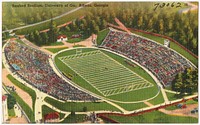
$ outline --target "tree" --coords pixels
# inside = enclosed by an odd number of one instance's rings
[[[30,41],[34,41],[35,37],[34,39],[34,35],[32,31],[29,35],[29,39]]]
[[[100,26],[101,24],[101,22],[100,17],[95,17],[95,20],[96,24]]]
[[[87,111],[87,107],[85,105],[83,108],[83,112],[86,112]]]
[[[87,28],[84,27],[84,24],[81,24],[80,26],[80,30],[83,31]]]
[[[43,44],[47,44],[49,39],[48,35],[45,31],[44,33],[41,33],[41,37],[43,42],[45,43]]]
[[[190,42],[193,38],[193,32],[191,28],[191,26],[190,28],[189,26],[185,28],[185,30],[187,45],[186,43],[187,48],[189,48],[190,49],[192,45],[191,46]]]
[[[91,26],[90,27],[91,31],[94,31],[96,26],[97,26],[94,20],[91,21]]]
[[[95,26],[94,31],[95,34],[98,34],[99,30],[99,26]]]
[[[152,30],[153,23],[153,19],[149,19],[147,27],[148,30]]]
[[[51,19],[49,26],[48,36],[49,38],[49,42],[51,43],[56,42],[57,39],[58,29],[55,22]]]
[[[175,78],[174,83],[172,85],[172,90],[174,90],[178,92],[180,92],[180,91],[182,84],[182,73],[178,73],[176,77]]]
[[[137,23],[139,30],[141,28],[143,24],[143,20],[142,16],[139,16]]]
[[[77,31],[78,29],[77,25],[76,24],[74,20],[69,26],[70,26],[71,31]]]
[[[196,92],[198,91],[198,72],[196,68],[193,72],[192,70],[192,79],[193,91]]]
[[[102,17],[103,15],[103,19],[106,19],[104,20],[109,21],[110,17],[110,15],[108,11],[104,11]]]
[[[145,16],[144,14],[143,19],[143,24],[142,29],[147,29],[148,22],[149,20],[146,14]]]
[[[172,20],[168,20],[165,28],[166,28],[166,32],[170,32],[172,30],[173,26]]]
[[[101,28],[104,29],[106,28],[107,24],[107,22],[103,19],[101,24]]]
[[[17,15],[15,10],[12,6],[9,11],[10,11],[9,15],[11,15],[11,19],[10,17],[11,21],[10,19],[11,23],[13,23],[17,16]]]
[[[2,38],[3,40],[7,38],[9,36],[9,32],[5,32],[3,33],[2,34]],[[2,31],[8,30],[6,26],[4,25],[2,25]]]
[[[164,26],[162,18],[159,22],[159,33],[162,34],[164,33]]]
[[[7,105],[8,109],[12,109],[16,103],[16,99],[12,96],[10,94],[6,94],[7,98]]]
[[[38,22],[42,20],[42,19],[39,13],[37,13],[35,17],[35,22]]]
[[[84,26],[85,27],[89,26],[88,25],[87,21],[84,19],[82,19],[82,22]]]
[[[198,86],[198,74],[197,69],[193,69],[189,68],[187,69],[186,69],[184,73],[178,73],[176,77],[175,76],[175,80],[172,83],[172,90],[179,92],[180,92],[180,95],[183,95],[187,93],[187,94],[191,94],[197,91],[198,89],[197,90]]]
[[[71,112],[71,116],[75,116],[75,111],[72,110]]]
[[[69,26],[66,26],[65,28],[68,33],[70,30]]]
[[[36,30],[34,33],[34,41],[38,46],[39,44],[39,46],[43,44],[42,39],[39,32]]]

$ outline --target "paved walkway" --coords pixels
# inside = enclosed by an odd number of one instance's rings
[[[92,42],[92,36],[90,36],[90,37],[80,42],[74,43],[70,43],[63,41],[61,42],[65,45],[53,46],[43,46],[39,48],[45,48],[43,49],[48,48],[65,48],[63,47],[73,48],[74,45],[81,45],[87,47],[92,47],[93,43]]]
[[[198,104],[190,104],[192,105],[187,105],[187,108],[183,109],[168,110],[164,109],[161,109],[157,110],[165,114],[169,115],[178,116],[193,117],[198,118],[198,115],[196,114],[191,114],[190,111],[193,110],[193,109],[198,107]],[[145,104],[151,107],[155,106],[154,105],[148,102],[144,102]]]
[[[198,10],[198,5],[196,5],[190,2],[184,2],[190,7],[186,8],[183,8],[178,11],[181,13],[186,13],[190,11]]]
[[[9,119],[11,120],[5,123],[8,124],[6,123],[13,124],[27,124],[28,122],[25,116],[20,113],[22,113],[19,107],[17,107],[19,106],[15,104],[15,106],[13,106],[18,108],[14,108],[15,115],[18,117],[13,117]],[[8,90],[7,92],[3,86],[2,93],[3,94],[8,94]]]
[[[41,47],[39,47],[32,43],[28,40],[26,38],[22,38],[24,39],[21,39],[26,45],[35,49],[40,50],[49,55],[52,55],[53,53]]]
[[[164,89],[165,91],[166,92],[175,94],[179,94],[181,92],[177,92],[170,90]]]
[[[19,107],[17,107],[19,106],[15,104],[14,106],[14,110],[16,117],[22,117],[22,113]]]
[[[11,118],[9,124],[28,124],[27,120],[26,120],[25,116],[21,116],[23,117],[17,117]]]
[[[36,94],[35,110],[35,119],[36,123],[39,123],[40,120],[42,120],[42,107],[45,97],[47,97],[47,95],[42,92],[38,91],[40,90],[35,90]]]
[[[128,33],[131,34],[131,33],[127,28],[122,22],[120,22],[118,18],[115,18],[115,22],[119,25],[120,28],[124,30]]]

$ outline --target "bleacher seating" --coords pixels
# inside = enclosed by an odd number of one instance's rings
[[[20,44],[14,41],[11,41],[6,45],[5,49],[5,53],[8,63],[14,72],[20,77],[33,86],[44,92],[57,98],[63,100],[87,101],[93,101],[98,99],[74,87],[62,79],[56,74],[55,73],[51,67],[48,60],[49,56],[42,52],[38,50],[36,50],[25,45]],[[17,65],[19,68],[16,70],[13,66],[13,64]]]
[[[108,49],[126,56],[127,57],[137,62],[146,68],[154,74],[161,83],[165,86],[170,84],[178,73],[183,71],[187,68],[192,67],[190,63],[180,55],[166,47],[155,42],[133,34],[129,34],[125,32],[119,31],[114,29],[110,29],[110,31],[107,36],[102,43],[100,47],[102,47]]]

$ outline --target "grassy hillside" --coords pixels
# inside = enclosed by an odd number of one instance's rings
[[[153,112],[142,114],[144,115],[134,116],[123,117],[121,116],[111,116],[110,114],[109,118],[114,119],[114,120],[119,122],[122,123],[198,123],[198,119],[197,118],[187,117],[177,116],[167,115],[161,112],[157,111],[153,111]]]

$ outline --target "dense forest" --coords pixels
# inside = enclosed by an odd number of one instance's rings
[[[64,5],[70,4],[66,2],[65,3],[59,2],[54,2],[50,3],[44,2],[3,2],[2,5],[2,11],[3,9],[2,16],[2,20],[4,28],[5,29],[10,29],[26,25],[35,23],[49,19],[52,17],[58,16],[64,13],[76,8],[77,7],[64,7]],[[79,3],[73,3],[78,6]],[[58,5],[63,5],[62,7]],[[32,6],[33,7],[28,7],[28,6]],[[43,7],[40,7],[40,6],[44,6]],[[26,5],[26,7],[23,6]],[[46,4],[46,7],[44,7],[45,6]]]
[[[198,91],[198,73],[197,69],[186,69],[185,72],[177,74],[177,75],[175,79],[172,83],[172,90],[177,91],[175,92],[180,92],[179,95],[185,95],[186,93],[189,94],[193,94],[193,93]]]
[[[157,33],[168,36],[174,39],[187,48],[195,54],[197,55],[198,53],[198,10],[186,13],[182,13],[180,12],[180,8],[172,7],[160,8],[156,10],[154,10],[154,5],[157,3],[122,3],[124,4],[120,5],[117,3],[111,7],[107,8],[107,11],[104,7],[100,9],[94,8],[89,12],[88,16],[92,19],[91,22],[95,22],[98,24],[99,20],[104,20],[107,22],[114,23],[114,17],[117,17],[120,21],[124,23],[126,27],[138,29],[152,32]],[[185,3],[181,3],[183,9],[188,7]],[[115,7],[117,6],[122,6],[120,7]],[[102,24],[99,25],[101,27]]]
[[[86,11],[85,18],[80,21],[79,20],[75,21],[70,25],[64,28],[57,30],[63,30],[74,31],[81,30],[82,32],[97,33],[106,27],[107,22],[115,24],[114,18],[117,17],[120,21],[124,23],[126,27],[138,29],[148,31],[165,35],[170,37],[174,39],[184,46],[197,55],[198,53],[198,10],[194,11],[185,13],[180,12],[181,8],[182,10],[189,7],[186,3],[179,3],[181,7],[177,7],[177,3],[173,2],[168,2],[170,6],[160,6],[155,9],[157,3],[153,2],[122,2],[124,3],[117,2],[113,3],[112,2],[108,3],[108,7],[86,7],[82,10]],[[51,18],[50,17],[50,13],[52,12],[53,16],[58,15],[73,8],[48,9],[44,8],[30,9],[28,13],[22,9],[17,11],[15,9],[8,7],[5,8],[3,3],[3,17],[4,30],[8,24],[14,25],[15,20],[19,20],[25,24],[29,24]],[[13,16],[12,20],[7,20]],[[163,5],[161,2],[158,4]],[[32,33],[37,31],[33,30]]]

